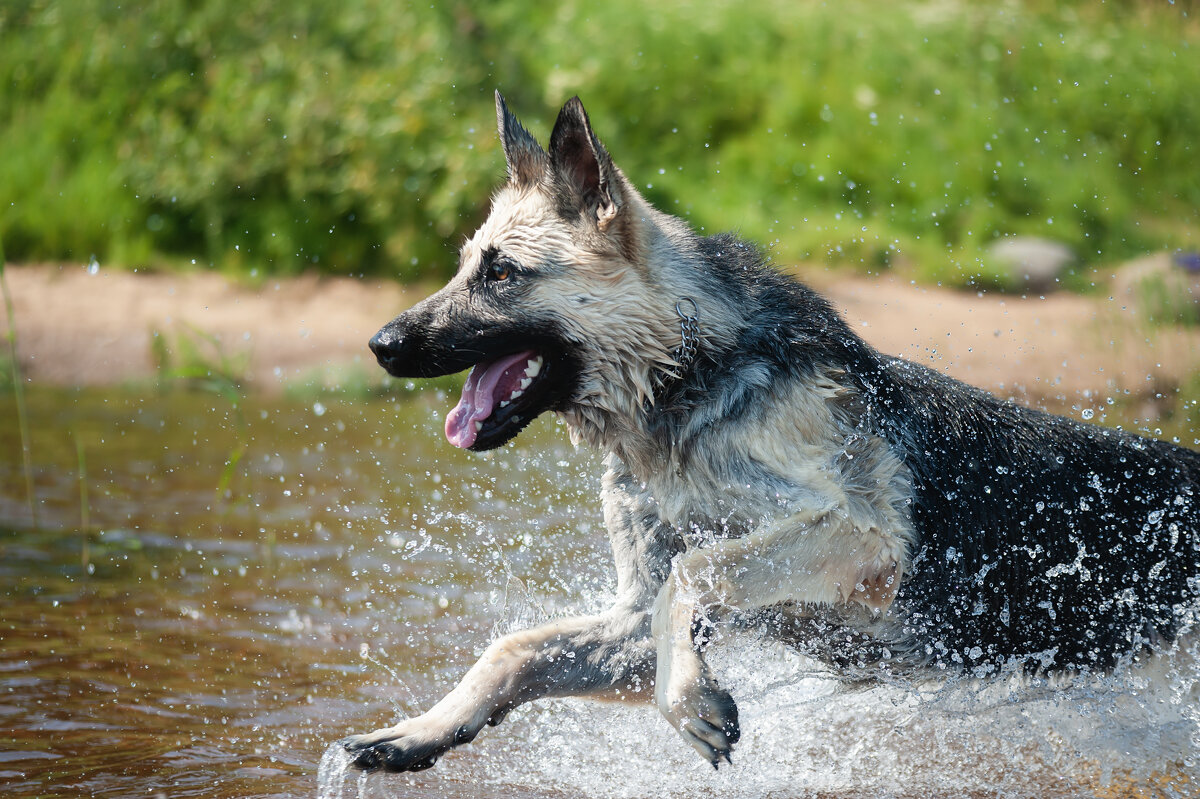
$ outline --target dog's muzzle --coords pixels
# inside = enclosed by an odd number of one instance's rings
[[[411,324],[402,316],[384,327],[371,338],[368,345],[381,367],[394,377],[433,377],[471,365],[469,364],[443,364],[439,347],[431,346],[427,336],[422,333],[418,325]]]
[[[381,367],[395,378],[431,378],[462,371],[471,367],[487,354],[480,349],[478,329],[479,325],[468,321],[450,330],[438,324],[428,304],[423,303],[397,317],[382,328],[370,340],[368,345]]]

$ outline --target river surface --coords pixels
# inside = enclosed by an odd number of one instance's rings
[[[419,774],[358,776],[330,756],[318,785],[321,757],[337,738],[382,726],[433,704],[497,634],[554,616],[602,608],[614,589],[599,506],[599,459],[572,448],[554,420],[542,419],[511,446],[486,457],[458,452],[441,437],[442,416],[454,401],[443,393],[250,397],[206,391],[71,391],[36,388],[29,393],[37,525],[28,508],[12,397],[0,399],[0,791],[11,797],[638,797],[678,796],[879,797],[1198,795],[1196,670],[1191,650],[1114,677],[1067,685],[933,683],[841,690],[794,653],[744,634],[718,640],[710,659],[740,704],[744,736],[730,767],[714,774],[649,706],[563,700],[519,708],[503,724]]]

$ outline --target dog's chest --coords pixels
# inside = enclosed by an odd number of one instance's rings
[[[645,484],[646,491],[653,499],[662,521],[680,532],[689,544],[694,545],[722,538],[739,538],[770,524],[772,520],[787,511],[797,498],[797,487],[772,474],[768,474],[758,469],[742,468],[725,459],[720,469],[693,464],[691,469],[671,470],[652,476]]]
[[[794,420],[780,420],[780,412],[772,408],[735,424],[716,426],[692,441],[692,445],[647,476],[643,486],[658,506],[663,520],[683,533],[722,538],[739,537],[798,511],[837,505],[847,491],[851,477],[843,467],[844,438],[828,414],[817,424],[796,425]]]

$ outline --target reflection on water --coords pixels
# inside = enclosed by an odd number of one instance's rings
[[[435,400],[251,401],[244,410],[248,448],[224,497],[216,489],[240,431],[226,401],[206,394],[174,393],[164,397],[38,391],[31,396],[41,530],[29,530],[16,429],[0,428],[0,492],[0,559],[0,716],[8,733],[0,750],[0,784],[9,795],[61,790],[65,795],[314,796],[316,763],[328,740],[382,724],[442,691],[490,636],[494,616],[555,610],[536,602],[571,601],[602,581],[599,557],[585,553],[582,583],[555,548],[596,550],[602,534],[591,498],[599,482],[552,430],[538,429],[515,454],[483,460],[441,444]],[[90,533],[86,569],[75,437],[84,443]]]
[[[0,427],[0,692],[0,787],[6,796],[312,797],[318,795],[317,766],[329,743],[351,732],[365,732],[425,707],[446,690],[497,632],[572,610],[599,608],[612,588],[597,497],[599,464],[543,420],[511,447],[487,458],[459,452],[442,441],[440,415],[452,402],[444,397],[247,399],[236,414],[226,399],[203,393],[150,394],[35,390],[31,395],[40,529],[30,527],[15,424]],[[564,701],[517,709],[506,724],[417,775],[346,775],[330,760],[322,796],[687,796],[703,791],[742,796],[1120,795],[1131,779],[1148,795],[1187,795],[1197,785],[1195,668],[1168,661],[1158,684],[1145,683],[1141,674],[1076,686],[887,686],[848,694],[806,674],[812,666],[792,653],[743,636],[718,642],[711,660],[740,700],[745,736],[732,768],[713,774],[649,707]],[[0,418],[11,419],[12,407],[0,399]],[[246,453],[223,475],[244,441]]]

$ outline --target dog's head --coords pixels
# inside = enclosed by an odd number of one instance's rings
[[[457,273],[444,288],[384,326],[369,343],[380,364],[395,377],[433,377],[472,368],[459,403],[446,417],[446,436],[453,445],[478,451],[494,448],[513,438],[535,417],[548,410],[587,415],[588,409],[604,404],[636,408],[652,393],[655,370],[671,368],[671,349],[678,344],[679,329],[672,303],[657,296],[642,253],[654,228],[646,219],[654,212],[628,183],[592,130],[588,117],[578,97],[568,101],[559,114],[546,152],[514,116],[496,93],[498,127],[508,168],[508,183],[494,196],[490,216],[462,248]]]

